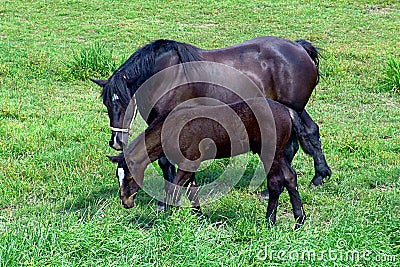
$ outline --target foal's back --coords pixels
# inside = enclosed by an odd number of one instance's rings
[[[255,98],[227,105],[211,106],[197,106],[173,111],[166,119],[162,127],[161,139],[166,138],[162,142],[166,156],[179,165],[183,158],[193,161],[201,161],[216,158],[225,158],[245,153],[249,151],[259,154],[262,152],[282,152],[291,134],[292,124],[288,109],[283,105],[273,100],[262,98]],[[175,151],[178,146],[180,151]]]

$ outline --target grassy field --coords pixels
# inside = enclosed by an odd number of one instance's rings
[[[394,0],[320,1],[177,1],[16,1],[0,0],[0,266],[341,266],[400,266],[400,95],[397,89],[385,85],[388,62],[400,59],[400,3]],[[156,39],[164,38],[187,42],[203,48],[223,47],[263,35],[273,35],[295,40],[303,37],[322,49],[321,70],[323,76],[307,107],[308,111],[319,124],[324,151],[334,174],[322,187],[310,188],[309,183],[314,173],[312,159],[299,152],[293,164],[299,175],[299,189],[308,217],[304,228],[295,232],[288,194],[284,192],[281,197],[276,227],[269,228],[264,220],[267,203],[258,201],[259,192],[251,192],[244,186],[240,186],[221,199],[203,207],[206,218],[196,219],[189,210],[183,208],[168,216],[156,211],[156,201],[142,191],[138,196],[135,208],[127,211],[120,206],[115,168],[104,156],[116,153],[108,145],[109,131],[106,110],[101,101],[99,88],[87,79],[79,79],[72,68],[80,52],[98,48],[105,55],[111,57],[110,68],[116,67],[141,46]],[[80,77],[108,78],[108,71],[87,68]],[[215,163],[199,174],[205,179],[220,171],[224,164]],[[138,118],[135,136],[146,126]],[[150,169],[147,176],[155,173]]]

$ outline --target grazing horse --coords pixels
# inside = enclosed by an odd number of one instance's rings
[[[179,197],[183,186],[187,187],[187,195],[197,213],[201,213],[197,187],[194,174],[202,161],[210,159],[231,157],[251,151],[259,155],[267,175],[267,187],[269,191],[269,198],[266,217],[271,223],[275,225],[278,199],[285,187],[289,193],[297,228],[304,224],[305,216],[298,190],[296,174],[284,156],[285,145],[289,141],[293,127],[296,131],[301,120],[296,112],[277,102],[262,97],[258,97],[227,105],[192,107],[174,110],[166,117],[157,119],[143,132],[129,144],[119,156],[109,157],[111,161],[119,164],[117,173],[120,185],[120,196],[121,204],[126,208],[132,208],[134,204],[134,198],[143,181],[145,168],[152,162],[166,155],[169,149],[174,150],[168,152],[178,166],[178,170],[172,184],[166,188],[166,203],[173,206]],[[196,116],[178,129],[166,125],[168,120],[173,123],[186,120],[188,112]],[[183,157],[175,156],[181,152]],[[162,138],[167,138],[163,143]]]
[[[299,147],[297,139],[305,152],[313,157],[314,161],[315,175],[311,182],[315,185],[321,185],[324,178],[331,175],[331,171],[325,159],[321,146],[318,126],[304,109],[319,79],[318,65],[319,61],[317,49],[310,43],[304,40],[299,40],[295,42],[282,38],[265,36],[257,38],[232,46],[220,49],[210,50],[204,50],[191,45],[169,40],[158,40],[146,45],[138,50],[106,80],[91,80],[103,88],[102,92],[103,102],[107,108],[110,121],[110,128],[112,132],[109,145],[116,150],[121,150],[126,143],[131,129],[124,122],[124,118],[128,104],[140,87],[152,76],[168,68],[182,63],[195,62],[213,62],[232,67],[247,76],[259,89],[262,96],[273,99],[293,109],[300,115],[304,131],[299,135],[292,137],[286,148],[285,155],[290,164]],[[137,104],[143,117],[141,108],[151,106],[151,110],[144,117],[148,125],[159,117],[167,114],[179,104],[191,98],[206,97],[217,99],[225,103],[231,103],[242,100],[238,95],[231,91],[220,88],[211,87],[205,83],[195,83],[177,88],[164,96],[160,101],[148,100],[168,86],[168,81],[179,78],[170,75],[153,84],[149,90],[147,98],[138,99]],[[158,162],[167,181],[172,181],[175,174],[175,167],[163,156]],[[243,87],[241,92],[245,92],[249,88]],[[255,97],[260,95],[251,95]]]

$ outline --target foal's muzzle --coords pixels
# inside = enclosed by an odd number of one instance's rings
[[[120,196],[120,200],[121,204],[125,209],[129,209],[134,207],[134,203],[137,192],[133,193],[131,196],[127,197],[129,198],[123,197]]]

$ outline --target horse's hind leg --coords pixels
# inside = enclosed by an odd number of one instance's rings
[[[300,116],[304,131],[298,135],[299,140],[301,146],[305,152],[313,157],[314,161],[315,176],[312,180],[312,184],[316,186],[321,185],[325,177],[331,176],[331,171],[326,161],[325,156],[322,150],[320,139],[319,129],[318,125],[314,122],[308,113],[304,110]]]
[[[297,177],[295,172],[290,165],[286,162],[282,162],[282,170],[284,177],[285,182],[285,186],[288,191],[293,210],[295,221],[296,219],[296,224],[295,229],[297,229],[301,227],[304,223],[306,217],[304,212],[302,203],[299,192],[298,193]]]
[[[175,166],[168,161],[166,157],[161,157],[158,161],[158,163],[163,173],[163,176],[165,180],[171,183],[173,182],[176,173],[175,168]],[[159,201],[158,204],[158,209],[160,210],[164,210],[165,208],[165,204],[163,201]],[[167,190],[167,184],[166,186],[166,192]]]

